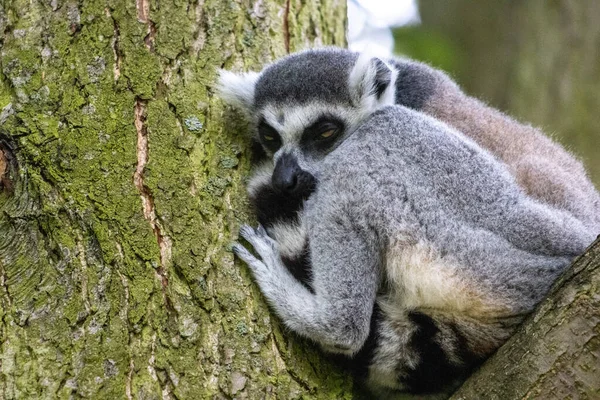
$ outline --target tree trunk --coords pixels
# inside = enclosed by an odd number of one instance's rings
[[[521,326],[518,332],[453,395],[452,399],[475,399],[479,398],[504,400],[509,399],[594,399],[600,397],[600,239],[598,239],[585,254],[578,258],[570,269],[556,282],[550,295],[538,308],[536,312]]]
[[[107,1],[19,0],[0,4],[0,319],[0,398],[250,398],[350,398],[351,380],[324,360],[312,345],[283,334],[281,328],[271,316],[247,269],[235,262],[227,245],[236,238],[240,222],[252,219],[245,201],[244,179],[249,169],[249,141],[239,118],[232,117],[212,95],[217,67],[255,68],[287,52],[317,44],[345,44],[345,4],[342,0],[293,0]]]

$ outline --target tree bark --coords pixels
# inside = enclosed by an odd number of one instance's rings
[[[239,222],[252,220],[245,200],[244,179],[249,170],[249,143],[244,124],[212,96],[217,68],[255,69],[290,51],[318,44],[345,44],[345,2],[338,0],[293,0],[107,1],[19,0],[0,4],[0,381],[0,398],[258,398],[350,398],[352,381],[325,360],[312,345],[282,333],[245,268],[235,262],[227,245],[236,239]]]
[[[564,399],[569,398],[592,399],[600,397],[600,239],[598,239],[554,285],[549,296],[506,344],[474,374],[470,377],[451,398],[456,400],[481,398],[502,400],[509,399]]]

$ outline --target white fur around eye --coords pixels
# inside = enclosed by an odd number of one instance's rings
[[[269,104],[262,110],[261,114],[269,125],[274,127],[281,136],[284,145],[290,145],[295,146],[299,141],[304,130],[320,118],[323,114],[327,114],[338,119],[344,123],[346,127],[344,134],[349,134],[360,125],[360,123],[372,113],[368,110],[358,109],[351,107],[341,105],[322,102],[315,102],[307,105],[286,106]],[[278,116],[284,114],[284,122],[280,124]]]

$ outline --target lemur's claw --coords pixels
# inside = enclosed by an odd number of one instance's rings
[[[249,264],[257,260],[244,246],[236,242],[232,246],[232,250],[236,256],[246,263]]]
[[[261,236],[268,236],[267,232],[264,227],[260,224],[259,224],[256,230],[256,233]]]
[[[242,225],[240,229],[240,236],[249,242],[250,242],[249,238],[255,236],[256,234],[254,230],[251,226],[247,225]]]

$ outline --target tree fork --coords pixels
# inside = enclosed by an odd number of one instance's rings
[[[459,388],[451,399],[475,399],[483,396],[487,399],[533,399],[598,398],[600,394],[600,237],[573,264],[555,283],[549,295],[506,344]]]

